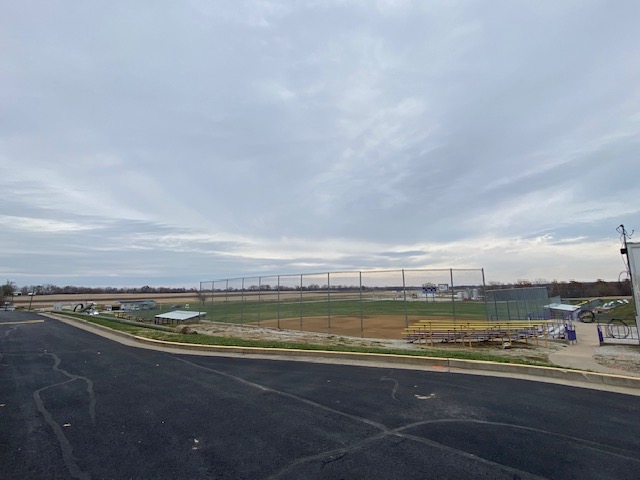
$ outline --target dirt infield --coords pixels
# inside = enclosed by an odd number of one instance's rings
[[[261,321],[260,326],[275,328],[341,335],[357,337],[392,339],[403,339],[402,330],[408,326],[404,316],[379,315],[381,316],[364,316],[361,323],[360,317],[348,316],[332,316],[329,323],[328,317],[314,317],[290,318],[275,320]],[[431,319],[441,321],[447,318],[437,317],[428,318],[422,317],[408,317],[408,324],[410,325],[418,321]]]

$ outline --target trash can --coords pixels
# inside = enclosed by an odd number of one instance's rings
[[[573,342],[577,342],[577,337],[575,328],[571,327],[567,324],[565,324],[566,339],[571,343]]]

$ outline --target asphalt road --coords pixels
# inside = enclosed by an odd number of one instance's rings
[[[382,479],[470,478],[509,479],[524,478],[640,479],[640,404],[639,397],[528,381],[470,375],[278,361],[179,355],[127,347],[54,320],[27,313],[0,311],[0,478],[5,479]]]

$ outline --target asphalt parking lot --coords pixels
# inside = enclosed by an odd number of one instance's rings
[[[50,319],[24,312],[0,312],[0,477],[8,479],[42,478],[119,479],[219,478],[240,479],[332,479],[517,478],[636,479],[640,477],[640,403],[635,396],[513,379],[381,368],[173,354],[128,347]]]

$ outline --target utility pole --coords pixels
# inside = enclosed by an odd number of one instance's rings
[[[31,309],[33,298],[34,297],[36,293],[35,294],[35,289],[31,294],[30,298],[28,311],[31,311]]]
[[[637,261],[634,262],[634,269],[631,268],[631,262],[629,256],[628,244],[627,240],[632,236],[634,232],[628,233],[622,223],[617,229],[621,236],[621,241],[623,242],[623,246],[620,251],[622,255],[626,257],[627,272],[630,283],[632,295],[632,301],[636,311],[636,325],[639,336],[639,342],[640,340],[640,307],[637,300],[640,300],[636,298],[636,293],[632,276],[632,271],[637,267]]]
[[[627,240],[634,234],[633,230],[630,235],[626,230],[622,223],[616,230],[620,233],[623,246],[620,250],[620,253],[625,257],[625,261],[627,272],[632,289],[632,297],[634,297],[632,273],[630,263],[628,251],[628,247]]]
[[[629,264],[628,250],[627,239],[634,233],[628,234],[623,224],[621,224],[616,230],[620,233],[621,237],[621,241],[623,242],[623,247],[620,251],[621,254],[626,256],[627,273],[631,276],[630,262]]]

